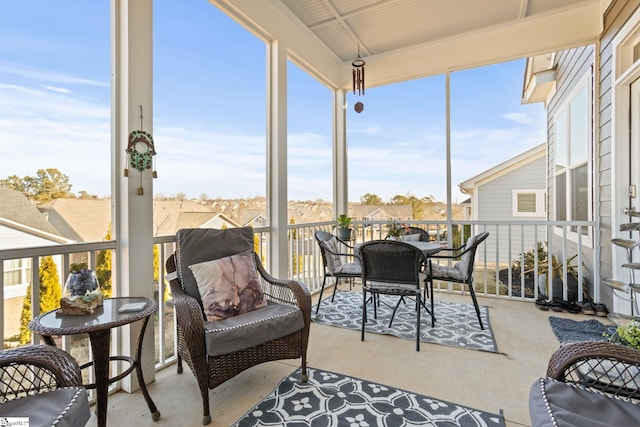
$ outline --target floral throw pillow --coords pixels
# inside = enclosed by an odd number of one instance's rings
[[[234,255],[189,266],[193,273],[199,289],[207,321],[215,321],[220,320],[248,312],[268,305],[261,289],[252,252],[246,251]]]

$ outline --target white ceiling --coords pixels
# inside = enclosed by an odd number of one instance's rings
[[[347,88],[350,84],[350,67],[359,47],[362,58],[367,62],[367,86],[383,84],[540,54],[594,42],[601,31],[602,13],[611,0],[209,0],[267,41],[276,40],[286,47],[293,60],[330,86]]]

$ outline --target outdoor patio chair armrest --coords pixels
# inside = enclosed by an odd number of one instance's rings
[[[202,340],[204,344],[204,314],[203,309],[198,301],[194,298],[186,294],[182,288],[179,279],[176,277],[169,281],[175,309],[177,323],[181,328],[186,340],[189,341],[192,339]],[[167,272],[172,273],[176,271],[175,259],[175,255],[172,255],[167,261]]]
[[[347,247],[348,248],[353,249],[353,246],[348,243],[347,242],[336,237],[336,238],[340,244],[341,244]]]
[[[458,259],[468,252],[474,250],[473,246],[466,249],[466,244],[462,246],[457,248],[444,248],[440,250],[437,254],[430,255],[430,258],[449,259]],[[444,251],[447,251],[453,253],[450,255],[444,255],[440,254]],[[461,252],[454,253],[459,250]]]
[[[353,258],[359,259],[359,256],[354,253],[349,253],[335,252],[331,250],[327,247],[325,246],[324,248],[325,250],[333,255],[338,256],[352,257]]]
[[[4,387],[0,387],[1,401],[19,396],[21,392],[29,392],[33,393],[34,389],[39,390],[51,390],[62,387],[74,387],[82,385],[81,371],[77,361],[69,353],[56,347],[47,345],[28,345],[0,351],[0,371],[2,377],[6,374],[12,377],[15,381],[3,382]],[[25,381],[18,380],[21,376]]]
[[[257,254],[255,253],[257,269],[262,279],[270,285],[271,289],[266,289],[266,296],[279,302],[299,307],[304,313],[307,307],[310,313],[311,299],[309,290],[302,282],[294,280],[285,280],[276,278],[266,271]]]
[[[605,341],[583,341],[564,345],[554,352],[548,363],[547,376],[562,382],[578,384],[612,395],[624,398],[640,399],[640,350],[618,344]]]
[[[561,381],[565,380],[566,375],[572,366],[579,362],[591,360],[607,359],[633,365],[637,365],[640,369],[640,351],[629,347],[618,344],[605,341],[584,341],[564,345],[554,352],[548,363],[547,376]]]

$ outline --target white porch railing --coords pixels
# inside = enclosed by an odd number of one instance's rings
[[[539,276],[553,277],[557,271],[562,282],[562,295],[553,294],[553,286],[549,284],[542,288],[547,295],[567,299],[570,291],[583,296],[583,287],[598,283],[592,279],[599,276],[598,266],[594,252],[595,222],[541,221],[452,221],[402,221],[407,225],[420,227],[429,231],[432,239],[452,247],[460,247],[471,234],[488,231],[490,236],[478,249],[475,261],[475,289],[480,295],[534,300],[540,297]],[[312,293],[320,291],[323,275],[323,268],[319,248],[314,238],[315,231],[322,230],[335,233],[333,222],[289,225],[289,277],[304,282]],[[354,232],[350,245],[386,237],[386,221],[354,221]],[[461,289],[449,283],[435,283],[437,290],[451,291]],[[576,275],[577,289],[572,290],[568,282],[573,282],[572,273]],[[551,254],[557,263],[543,261]],[[530,259],[532,263],[522,262],[523,256],[525,260]]]
[[[599,274],[594,248],[599,244],[592,240],[598,236],[594,222],[569,222],[523,221],[519,222],[483,221],[407,221],[407,225],[417,226],[427,229],[436,241],[445,241],[453,247],[459,246],[472,234],[487,230],[491,236],[480,246],[475,263],[475,290],[482,295],[533,301],[540,296],[539,275],[546,274],[549,278],[557,271],[562,281],[560,298],[567,299],[571,272],[575,270],[577,281],[577,295],[582,295],[584,286],[597,285]],[[90,268],[95,268],[98,253],[105,250],[116,251],[116,241],[99,242],[0,250],[0,302],[3,314],[0,318],[0,336],[5,346],[18,345],[15,323],[22,310],[22,298],[19,307],[11,310],[8,304],[16,304],[15,298],[5,294],[4,261],[24,260],[29,272],[27,280],[31,290],[32,317],[39,315],[39,269],[41,257],[53,256],[60,272],[68,272],[72,260],[86,260]],[[176,353],[175,320],[165,277],[165,260],[175,251],[175,236],[154,237],[154,243],[158,250],[158,282],[151,284],[159,309],[155,317],[156,366],[157,370],[174,361]],[[313,234],[318,230],[334,232],[333,221],[292,225],[288,227],[289,277],[304,282],[312,293],[318,293],[322,282],[323,274],[321,255]],[[354,221],[355,231],[351,244],[382,238],[386,235],[385,221]],[[79,344],[68,339],[60,343],[82,363],[88,362],[87,342]],[[256,229],[256,247],[265,264],[269,265],[265,249],[269,238],[270,228]],[[540,255],[545,251],[556,256],[559,265],[544,265]],[[449,283],[435,283],[436,288],[441,291],[453,291],[461,289]],[[526,253],[533,263],[529,266],[519,262]],[[59,274],[61,290],[68,274],[60,274]],[[545,290],[548,294],[554,291],[550,284]],[[117,283],[112,283],[113,292],[118,289]],[[569,262],[573,255],[574,270]],[[84,350],[73,349],[76,345]],[[590,293],[598,292],[597,288]]]

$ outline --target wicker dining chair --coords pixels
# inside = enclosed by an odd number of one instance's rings
[[[61,425],[61,426],[78,427],[84,426],[90,418],[90,412],[87,393],[82,384],[81,370],[76,360],[66,352],[53,346],[43,345],[28,345],[0,351],[0,419],[19,417],[28,417],[30,427]]]
[[[473,284],[474,261],[478,246],[488,238],[489,232],[482,232],[468,238],[465,244],[459,247],[453,248],[444,248],[436,254],[430,256],[431,261],[427,274],[431,289],[435,280],[462,284],[462,290],[464,293],[464,286],[467,285],[472,298],[478,321],[481,329],[484,330],[484,325],[481,318],[480,310]],[[453,266],[441,265],[434,262],[435,259],[448,260],[458,260]],[[442,253],[450,253],[446,255]]]
[[[332,234],[324,231],[316,231],[314,235],[320,249],[323,265],[323,280],[316,308],[316,314],[318,313],[323,294],[324,288],[328,277],[335,278],[335,282],[331,300],[333,302],[338,285],[341,279],[346,279],[352,282],[355,278],[360,278],[362,271],[358,256],[353,247],[338,238]],[[343,262],[343,258],[353,260],[350,262]]]
[[[406,230],[405,235],[419,234],[419,241],[424,241],[428,242],[430,238],[429,239],[429,235],[428,231],[422,228],[418,227],[409,226]]]
[[[301,358],[302,381],[307,381],[307,351],[309,335],[311,304],[310,291],[299,281],[274,279],[263,267],[260,258],[254,251],[254,234],[251,227],[220,229],[181,229],[176,234],[176,252],[167,259],[166,266],[176,315],[178,348],[178,373],[182,373],[182,360],[186,361],[197,379],[203,402],[203,425],[209,424],[211,420],[208,389],[212,389],[251,367],[267,361]],[[257,272],[257,281],[266,300],[266,306],[219,320],[209,321],[214,304],[204,304],[198,286],[198,280],[194,274],[195,266],[218,261],[247,253],[251,254],[254,264],[251,268]],[[234,270],[233,277],[245,275]]]
[[[422,291],[421,286],[425,279],[423,272],[427,260],[423,252],[419,249],[405,242],[390,240],[376,240],[362,244],[359,248],[362,260],[362,285],[363,297],[361,331],[361,340],[364,341],[365,331],[365,325],[367,321],[367,310],[368,294],[373,297],[374,318],[377,318],[377,311],[380,295],[387,295],[397,296],[398,300],[391,317],[389,325],[390,328],[399,305],[408,297],[415,300],[416,312],[416,351],[420,351],[420,330],[421,312],[423,307],[431,316],[432,327],[434,326],[435,320],[434,312],[427,307],[422,299]]]

